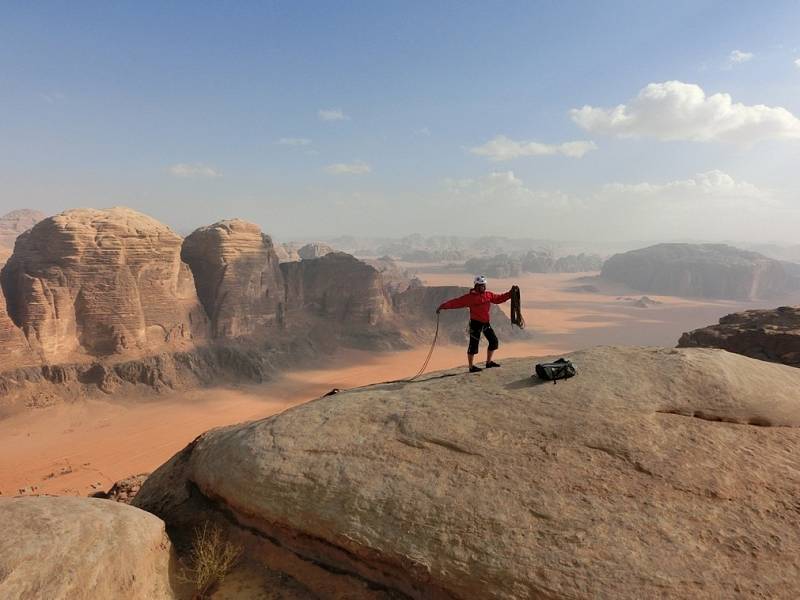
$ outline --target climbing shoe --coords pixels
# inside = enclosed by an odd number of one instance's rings
[[[482,371],[482,369],[476,366],[472,366],[468,369],[470,373],[474,373]]]
[[[487,368],[491,368],[498,367],[502,366],[500,364],[493,361],[488,361],[485,366]]]

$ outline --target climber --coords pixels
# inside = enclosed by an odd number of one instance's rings
[[[501,367],[491,359],[499,344],[498,339],[490,324],[490,314],[491,304],[500,304],[509,300],[512,294],[512,290],[502,294],[486,291],[487,278],[481,275],[474,277],[474,286],[467,294],[443,303],[437,308],[437,313],[443,310],[469,307],[470,311],[469,334],[470,338],[467,353],[469,372],[473,373],[483,370],[474,365],[474,357],[478,352],[479,343],[481,334],[485,335],[489,343],[487,351],[486,368]]]

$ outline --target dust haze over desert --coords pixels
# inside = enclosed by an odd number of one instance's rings
[[[796,598],[800,593],[800,202],[800,47],[797,4],[777,1],[766,6],[679,2],[658,6],[515,3],[422,4],[276,2],[211,5],[14,6],[2,18],[0,174],[0,569],[0,598],[326,599],[619,598]],[[577,374],[552,382],[535,366],[568,359]]]

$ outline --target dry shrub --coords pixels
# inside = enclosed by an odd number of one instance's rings
[[[195,528],[188,563],[184,565],[183,579],[195,586],[195,598],[206,598],[211,590],[221,583],[242,555],[242,547],[226,540],[221,528],[217,525],[204,522],[202,526]]]

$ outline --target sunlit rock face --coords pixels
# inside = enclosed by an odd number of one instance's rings
[[[616,255],[605,261],[602,270],[602,278],[623,283],[636,290],[656,294],[723,299],[749,300],[772,297],[787,291],[790,286],[790,279],[781,263],[754,252],[746,251],[722,244],[661,244]]]
[[[686,598],[800,598],[800,535],[796,510],[800,471],[800,370],[714,349],[596,347],[567,355],[578,368],[578,376],[554,385],[531,377],[532,366],[544,358],[509,359],[499,368],[472,375],[461,369],[423,376],[422,380],[365,386],[315,400],[268,418],[212,430],[200,436],[148,478],[132,503],[158,515],[173,529],[187,531],[216,518],[232,536],[269,541],[248,556],[279,570],[292,563],[276,556],[280,550],[334,573],[349,574],[396,597],[449,599]]]
[[[181,237],[156,220],[125,207],[104,210],[86,209],[70,210],[42,221],[18,238],[14,252],[3,269],[0,279],[6,296],[9,316],[22,330],[29,343],[48,362],[71,360],[76,353],[99,357],[132,353],[136,354],[186,346],[206,333],[207,321],[197,298],[191,270],[180,259]]]
[[[263,234],[257,225],[242,220],[237,219],[223,221],[198,229],[188,236],[183,244],[182,259],[190,266],[196,283],[198,295],[210,320],[214,338],[233,338],[260,334],[276,324],[283,309],[284,297],[284,284],[278,256],[270,237]]]

